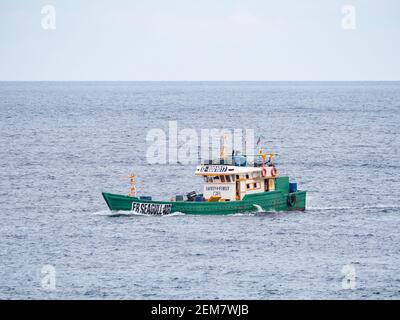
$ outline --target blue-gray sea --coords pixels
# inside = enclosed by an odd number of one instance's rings
[[[128,299],[307,299],[400,299],[400,167],[399,160],[400,132],[400,82],[84,82],[2,82],[0,90],[0,299]],[[194,216],[182,215],[155,217],[121,215],[111,217],[100,191],[126,194],[130,187],[125,177],[133,169],[137,174],[138,193],[164,199],[198,189],[202,183],[194,175],[195,165],[151,165],[146,162],[146,135],[152,127],[168,130],[168,121],[177,121],[178,129],[251,128],[263,137],[270,150],[278,152],[277,167],[307,192],[307,211],[225,216]]]

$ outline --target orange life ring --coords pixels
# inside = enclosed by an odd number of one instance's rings
[[[267,173],[267,171],[265,167],[263,167],[261,173],[262,177],[266,177]]]
[[[276,168],[274,166],[271,171],[271,174],[273,177],[276,176],[277,172]]]

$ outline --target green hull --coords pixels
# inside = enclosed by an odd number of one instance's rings
[[[132,203],[155,205],[170,205],[170,209],[169,213],[179,212],[187,214],[204,215],[224,215],[237,213],[258,211],[260,209],[263,211],[278,211],[301,210],[305,210],[306,200],[306,191],[300,191],[289,193],[288,181],[288,177],[281,177],[276,179],[277,190],[273,191],[259,193],[246,195],[241,201],[213,202],[193,202],[185,201],[179,202],[143,200],[137,198],[123,195],[113,194],[102,192],[103,196],[109,208],[114,211],[127,210],[132,211]],[[157,211],[156,214],[162,214]]]

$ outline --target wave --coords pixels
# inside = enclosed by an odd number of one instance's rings
[[[260,205],[254,204],[253,205],[257,210],[257,212],[265,212],[265,211]]]
[[[374,205],[372,206],[343,206],[321,207],[307,207],[306,211],[331,211],[337,210],[342,211],[357,210],[361,210],[365,209],[370,210],[376,209],[377,210],[391,210],[400,209],[400,205]],[[167,215],[152,215],[139,213],[128,211],[118,211],[103,210],[92,213],[93,215],[113,217],[134,216],[141,216],[148,217],[152,216],[161,217],[167,217],[186,216],[187,214],[178,211]],[[257,209],[257,211],[253,211],[228,214],[227,216],[253,216],[264,215],[268,214],[279,213],[278,211],[274,210],[269,210],[267,211],[257,204],[252,205]],[[196,215],[191,216],[204,216],[201,214]]]
[[[175,216],[179,216],[186,215],[185,213],[181,212],[174,212],[170,214],[166,215],[154,215],[138,213],[130,211],[126,211],[122,210],[118,211],[102,210],[100,211],[99,211],[92,213],[93,215],[104,216],[112,217],[129,216],[147,216],[145,217],[152,216],[156,216],[160,217],[160,216],[164,217]]]
[[[390,209],[400,209],[400,205],[375,205],[371,206],[347,206],[319,207],[306,207],[306,211],[318,211],[337,210],[350,210],[369,209],[377,209],[381,210]]]
[[[97,212],[92,213],[93,215],[104,216],[114,217],[123,216],[130,216],[135,215],[130,211],[114,211],[106,210],[102,210]]]
[[[162,215],[165,217],[178,216],[182,216],[186,215],[186,214],[182,212],[177,211],[170,214],[166,215]]]
[[[236,217],[245,216],[256,216],[258,214],[262,214],[267,212],[244,212],[242,213],[235,213],[224,215],[227,216],[232,216]]]

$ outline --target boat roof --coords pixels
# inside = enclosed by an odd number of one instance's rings
[[[209,165],[200,165],[196,167],[195,175],[204,176],[227,175],[248,173],[259,172],[263,169],[260,167],[238,166],[228,165],[219,165],[211,164]]]

